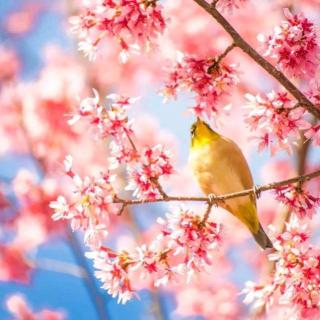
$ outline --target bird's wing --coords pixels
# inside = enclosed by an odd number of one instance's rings
[[[221,136],[221,138],[204,147],[191,150],[190,157],[190,162],[194,173],[197,178],[201,188],[204,193],[208,194],[212,193],[218,195],[236,192],[251,188],[253,187],[253,181],[248,164],[240,149],[233,141]],[[251,199],[255,204],[255,196]],[[244,197],[238,198],[243,200]]]

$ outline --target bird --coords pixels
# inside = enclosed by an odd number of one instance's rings
[[[194,175],[202,191],[211,199],[218,196],[254,188],[252,175],[248,164],[241,150],[235,142],[211,129],[209,125],[198,117],[191,127],[191,141],[189,157],[189,162]],[[262,249],[273,248],[273,244],[263,229],[259,221],[257,212],[256,197],[255,192],[248,195],[226,199],[218,204],[223,208],[228,211],[240,220],[249,230]]]

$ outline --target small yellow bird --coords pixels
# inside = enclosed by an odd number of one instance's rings
[[[214,195],[218,196],[253,188],[253,179],[247,162],[239,147],[231,140],[217,133],[210,128],[208,124],[198,118],[191,128],[191,144],[189,160],[194,174],[203,192],[207,195]],[[257,243],[264,249],[273,247],[272,243],[264,231],[258,219],[255,194],[228,199],[221,203],[221,207],[229,211],[246,225],[254,237]]]

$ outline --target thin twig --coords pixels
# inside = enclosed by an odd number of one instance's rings
[[[126,135],[131,146],[135,153],[137,153],[137,148],[131,137],[129,132],[127,131],[125,131]]]
[[[152,179],[153,184],[154,183],[163,199],[167,199],[168,197],[168,195],[166,194],[158,180],[159,179]]]
[[[255,186],[252,188],[241,191],[223,195],[215,196],[214,200],[218,203],[228,199],[245,196],[251,194],[260,193],[269,190],[275,189],[279,187],[288,185],[299,182],[305,182],[320,176],[320,169],[311,173],[304,175],[300,175],[289,179],[271,183],[265,185],[259,186]],[[124,204],[128,206],[133,205],[139,205],[147,203],[168,202],[174,202],[172,201],[181,202],[185,201],[188,202],[210,202],[210,197],[198,197],[190,196],[192,197],[176,196],[169,196],[153,199],[146,199],[142,200],[136,199],[124,199],[117,197],[114,198],[114,203],[119,203]]]
[[[210,4],[204,0],[192,0],[200,6],[216,20],[232,38],[236,46],[240,48],[273,77],[289,92],[295,97],[302,107],[306,109],[317,118],[320,119],[320,111],[285,75],[265,59],[243,39],[240,35],[234,28],[219,12],[214,5]]]
[[[215,203],[210,201],[208,204],[206,211],[203,218],[201,222],[201,225],[204,226],[208,219],[213,205],[215,205],[213,204]]]
[[[222,54],[221,54],[215,59],[214,60],[213,64],[209,67],[207,72],[211,74],[213,71],[219,67],[219,65],[223,58],[225,58],[229,52],[233,50],[236,46],[235,42],[234,44],[233,42],[232,44],[228,46]]]
[[[125,210],[127,206],[126,202],[125,204],[124,202],[121,207],[119,212],[116,214],[119,216],[121,216]]]

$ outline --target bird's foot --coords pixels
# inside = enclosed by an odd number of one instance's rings
[[[259,199],[261,195],[261,191],[259,186],[255,185],[254,188],[254,192],[256,199]]]
[[[210,206],[211,205],[215,205],[213,206],[218,207],[218,202],[217,198],[215,194],[210,194],[208,196]]]

